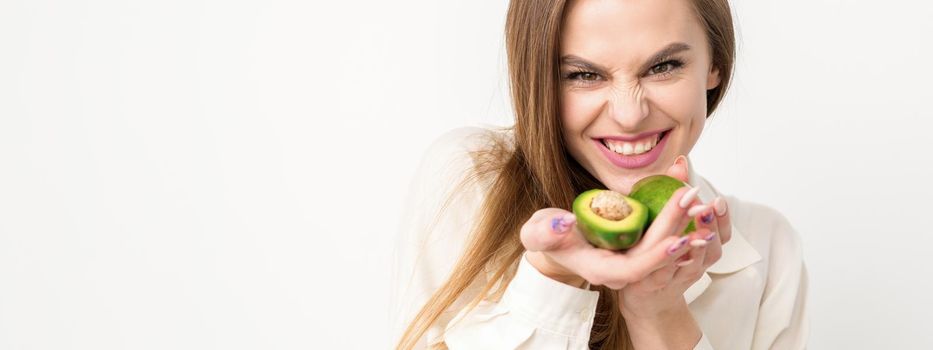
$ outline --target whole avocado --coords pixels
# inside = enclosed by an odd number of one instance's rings
[[[647,225],[650,226],[676,190],[687,185],[682,181],[667,175],[651,175],[640,180],[633,185],[632,190],[629,196],[639,201],[648,207],[649,212]],[[685,235],[696,230],[692,219],[682,234]]]

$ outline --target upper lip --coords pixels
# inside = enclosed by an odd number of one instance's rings
[[[618,135],[602,136],[597,138],[597,140],[604,140],[629,141],[629,142],[643,139],[649,136],[662,133],[671,129],[663,129],[661,130],[649,131],[632,136],[622,135]]]

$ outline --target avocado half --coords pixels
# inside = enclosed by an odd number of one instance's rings
[[[646,228],[649,212],[649,208],[644,204],[630,197],[623,196],[627,204],[632,208],[632,213],[620,220],[612,220],[604,218],[594,212],[591,207],[591,203],[594,197],[605,190],[601,189],[593,189],[584,192],[577,196],[573,202],[572,209],[577,219],[577,226],[588,241],[597,247],[614,250],[626,249],[632,246],[639,240]]]
[[[646,227],[650,226],[676,190],[686,185],[683,181],[667,175],[651,175],[640,180],[633,185],[632,190],[628,196],[646,205],[648,209],[648,219]],[[682,234],[685,235],[696,230],[693,220],[692,219]]]

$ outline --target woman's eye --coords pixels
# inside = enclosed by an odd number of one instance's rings
[[[656,65],[650,69],[649,74],[652,75],[662,75],[667,74],[683,65],[680,61],[670,60]]]
[[[589,72],[573,72],[566,76],[570,80],[575,80],[587,82],[591,82],[598,81],[600,77],[597,73]]]
[[[660,74],[666,72],[670,70],[670,64],[666,63],[664,64],[658,65],[653,67],[652,70],[652,74]]]

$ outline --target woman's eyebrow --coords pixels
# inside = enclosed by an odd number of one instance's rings
[[[599,65],[588,61],[580,57],[570,54],[568,54],[561,57],[561,64],[563,64],[580,67],[586,70],[595,72],[599,73],[603,73],[608,70]]]
[[[688,50],[691,48],[688,44],[680,42],[676,42],[668,45],[650,57],[642,66],[639,71],[644,71],[650,68],[668,56],[675,54],[679,52]],[[609,70],[597,64],[588,61],[578,56],[568,54],[562,56],[560,60],[561,64],[576,66],[596,72],[605,72]]]
[[[647,70],[667,57],[680,52],[689,50],[691,48],[688,44],[681,42],[675,42],[668,45],[653,55],[650,59],[645,62],[639,71],[645,71]]]

